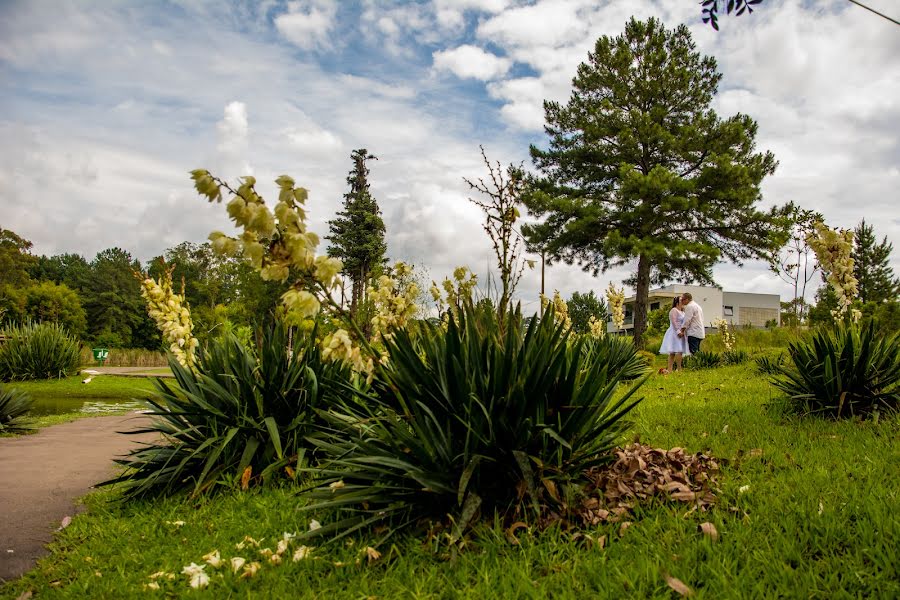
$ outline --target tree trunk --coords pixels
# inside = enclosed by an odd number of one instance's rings
[[[633,336],[635,347],[641,349],[643,346],[643,336],[647,326],[649,290],[650,286],[650,260],[642,253],[639,258],[636,282],[636,290],[633,314]]]

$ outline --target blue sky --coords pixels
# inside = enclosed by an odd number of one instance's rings
[[[230,179],[252,172],[264,197],[278,174],[288,173],[311,191],[312,228],[322,234],[339,206],[352,149],[364,147],[380,158],[372,165],[371,184],[385,216],[390,257],[415,262],[437,280],[462,263],[483,275],[491,262],[489,245],[463,179],[486,175],[477,150],[482,143],[491,159],[528,163],[528,143],[544,144],[542,99],[566,100],[574,70],[600,35],[618,35],[631,15],[660,17],[669,27],[687,23],[701,52],[716,55],[724,78],[715,106],[721,117],[745,111],[759,122],[758,147],[773,150],[781,165],[764,184],[764,205],[793,201],[822,212],[831,225],[849,227],[864,217],[895,245],[893,267],[900,272],[900,211],[896,210],[900,168],[900,28],[843,0],[802,3],[766,0],[753,15],[723,20],[718,35],[700,22],[698,3],[684,0],[501,0],[229,2],[205,1],[88,2],[31,0],[0,3],[0,130],[6,142],[0,150],[0,225],[33,241],[37,253],[79,252],[89,258],[106,247],[121,246],[143,261],[185,240],[201,242],[212,229],[231,230],[222,208],[208,205],[193,193],[186,171],[202,166]],[[762,264],[749,263],[742,268],[724,264],[715,270],[719,283],[731,291],[789,292]],[[594,278],[575,267],[555,265],[548,270],[548,286],[564,293],[603,288],[628,276],[627,267]],[[533,303],[540,280],[537,271],[524,276],[519,296]],[[869,0],[874,8],[900,16],[896,0]]]

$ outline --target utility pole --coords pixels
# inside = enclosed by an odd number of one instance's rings
[[[541,251],[541,296],[543,297],[545,294],[545,251],[543,248]]]

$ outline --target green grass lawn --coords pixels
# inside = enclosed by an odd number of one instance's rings
[[[729,461],[720,478],[720,503],[709,512],[689,514],[686,504],[658,504],[637,509],[633,523],[620,537],[618,524],[603,525],[586,533],[606,536],[605,548],[573,540],[571,533],[554,530],[530,534],[519,530],[520,545],[511,545],[501,529],[485,526],[478,530],[462,553],[451,560],[434,555],[419,536],[396,539],[383,558],[368,567],[364,550],[373,540],[362,536],[347,544],[317,547],[309,559],[272,566],[265,562],[255,578],[241,580],[227,569],[213,570],[209,587],[203,593],[190,589],[182,567],[217,549],[226,561],[235,555],[256,560],[255,550],[234,548],[246,535],[265,539],[262,545],[274,549],[283,532],[306,531],[311,517],[326,523],[333,515],[299,513],[295,490],[287,488],[221,495],[198,502],[179,498],[121,506],[109,503],[114,491],[88,496],[89,513],[76,518],[53,542],[53,554],[21,580],[0,589],[0,595],[13,598],[30,589],[42,598],[205,597],[414,598],[677,598],[664,580],[667,574],[692,587],[695,598],[900,598],[900,443],[900,420],[895,416],[877,422],[808,420],[781,413],[774,390],[748,365],[651,377],[643,388],[646,399],[636,410],[634,425],[624,444],[638,435],[643,443],[706,452]],[[159,579],[159,592],[143,588],[157,571],[176,572],[175,580]],[[714,524],[721,538],[715,543],[697,530],[705,520]]]

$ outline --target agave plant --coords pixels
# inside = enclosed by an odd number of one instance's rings
[[[65,377],[77,371],[80,360],[79,342],[68,333],[64,327],[55,323],[37,323],[27,322],[20,325],[10,325],[1,331],[6,340],[0,347],[0,380],[6,381],[15,380],[45,379]]]
[[[721,362],[726,365],[736,365],[746,363],[749,359],[749,355],[746,350],[738,349],[732,349],[722,353],[721,358]]]
[[[723,362],[722,355],[715,352],[700,351],[691,355],[687,364],[691,369],[704,369],[719,367]]]
[[[424,323],[415,338],[405,329],[386,342],[387,366],[378,371],[370,391],[361,402],[346,404],[326,416],[333,427],[315,441],[327,457],[315,473],[320,483],[306,493],[314,501],[303,510],[341,508],[340,518],[306,535],[342,536],[367,526],[383,526],[388,535],[419,522],[454,523],[452,539],[457,539],[479,513],[536,514],[542,503],[564,505],[569,484],[582,481],[585,470],[610,460],[611,452],[627,426],[624,416],[639,402],[631,397],[645,379],[617,394],[618,384],[633,361],[615,354],[613,343],[588,349],[588,339],[569,340],[565,327],[554,322],[551,306],[540,319],[523,320],[518,308],[499,318],[494,310],[467,305],[450,319],[447,329]]]
[[[259,349],[249,349],[233,335],[212,341],[207,349],[199,351],[197,371],[188,370],[170,356],[169,363],[178,386],[171,385],[162,379],[157,380],[155,394],[149,399],[155,419],[147,428],[128,433],[159,433],[158,441],[137,449],[117,462],[127,468],[122,475],[100,485],[122,483],[124,499],[181,492],[202,493],[221,482],[232,484],[240,479],[243,485],[260,483],[284,475],[292,477],[298,468],[306,464],[310,447],[307,438],[319,420],[316,409],[324,408],[333,393],[340,393],[351,374],[342,363],[323,362],[314,332],[299,335],[292,353],[288,351],[288,330],[279,323],[265,334]]]
[[[34,429],[28,424],[27,415],[31,409],[33,402],[29,395],[19,390],[12,388],[0,386],[0,433],[25,433]]]
[[[842,417],[868,413],[875,410],[894,411],[900,408],[900,333],[884,335],[873,319],[862,325],[839,323],[832,329],[821,329],[815,332],[809,340],[792,341],[789,345],[789,352],[794,366],[780,366],[771,382],[790,397],[797,408],[810,413],[819,413]]]
[[[765,355],[760,356],[755,359],[756,370],[760,373],[768,375],[773,375],[779,373],[779,369],[785,364],[785,357],[784,353],[780,353],[776,356],[772,357]]]

